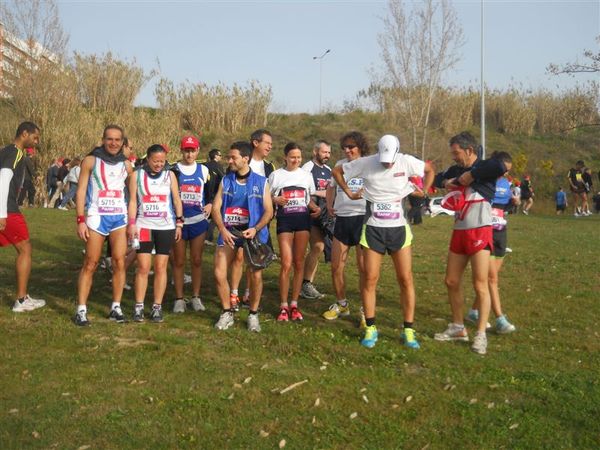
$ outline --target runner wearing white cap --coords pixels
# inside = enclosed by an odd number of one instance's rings
[[[370,349],[376,344],[378,334],[375,324],[376,287],[379,279],[382,257],[386,252],[391,255],[401,291],[401,299],[404,316],[403,342],[408,347],[418,349],[419,345],[413,327],[415,304],[415,294],[412,273],[412,254],[411,250],[412,234],[403,212],[402,199],[415,190],[415,186],[409,181],[409,177],[416,176],[424,177],[424,192],[432,185],[434,174],[431,165],[411,156],[400,153],[400,143],[397,137],[385,134],[378,142],[378,154],[356,159],[334,168],[332,174],[336,182],[350,199],[366,198],[366,207],[360,243],[364,250],[364,279],[362,296],[366,325],[365,334],[360,344]],[[358,177],[363,179],[363,189],[353,193],[345,180]]]

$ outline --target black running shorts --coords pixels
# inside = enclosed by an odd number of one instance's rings
[[[363,247],[368,248],[382,254],[386,253],[391,254],[403,248],[410,246],[412,242],[412,232],[408,225],[397,227],[378,227],[367,225],[363,225],[360,243]]]
[[[355,246],[360,244],[361,235],[364,219],[364,215],[357,215],[359,216],[336,217],[334,229],[334,238],[346,246]]]
[[[140,229],[140,247],[137,251],[137,253],[146,254],[150,254],[154,248],[157,255],[169,255],[175,239],[175,229],[165,230],[158,230]]]

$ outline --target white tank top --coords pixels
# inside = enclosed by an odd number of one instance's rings
[[[167,230],[175,228],[175,216],[172,203],[171,180],[171,170],[165,170],[155,178],[151,177],[141,168],[137,173],[137,193],[138,207],[136,225],[138,228],[142,228],[158,230]]]
[[[94,166],[89,178],[86,200],[88,215],[123,215],[127,214],[127,209],[125,201],[125,182],[128,175],[126,166],[124,162],[120,162],[116,164],[109,164],[96,157]]]

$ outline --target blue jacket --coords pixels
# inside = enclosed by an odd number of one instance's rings
[[[263,198],[266,178],[253,172],[252,171],[247,179],[248,204],[249,218],[249,228],[255,227],[262,217],[264,213]],[[227,208],[230,204],[233,197],[233,188],[235,181],[236,173],[230,172],[223,177],[222,181],[223,185],[221,214],[224,215]],[[268,239],[268,227],[264,227],[256,233],[261,243],[266,243]]]

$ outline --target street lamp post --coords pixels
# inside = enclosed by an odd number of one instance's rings
[[[315,56],[314,55],[313,60],[319,60],[319,70],[320,74],[319,87],[319,113],[323,112],[322,111],[322,61],[325,56],[332,51],[328,49],[320,56]]]

